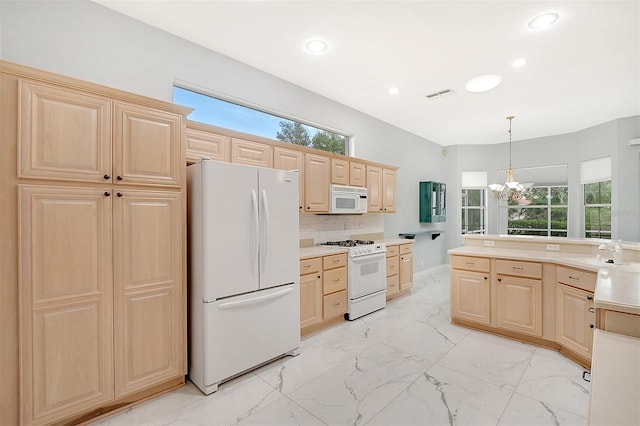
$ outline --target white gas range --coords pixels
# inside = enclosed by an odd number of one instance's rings
[[[386,307],[386,245],[369,240],[346,240],[326,243],[323,245],[344,247],[348,249],[348,311],[345,315],[345,319],[352,320]]]

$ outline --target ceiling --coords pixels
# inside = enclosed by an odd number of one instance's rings
[[[632,1],[404,1],[98,1],[104,6],[230,57],[442,145],[500,143],[508,140],[506,116],[513,115],[513,141],[573,132],[614,119],[640,114],[640,1]],[[464,87],[467,80],[482,74],[499,74],[503,80],[495,89],[482,93],[467,92]],[[531,31],[526,24],[530,19],[546,11],[556,11],[561,17],[551,28]],[[315,38],[322,38],[330,45],[323,55],[314,55],[305,51],[305,42]],[[424,96],[445,89],[453,90],[451,94],[429,100]],[[521,56],[528,61],[523,68],[512,68],[511,62]],[[394,85],[400,92],[392,97],[387,90]]]

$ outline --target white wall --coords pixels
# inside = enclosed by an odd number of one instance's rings
[[[0,2],[0,50],[2,59],[168,101],[172,100],[173,81],[181,81],[217,94],[288,116],[316,123],[354,135],[357,157],[399,167],[397,185],[397,213],[383,215],[385,237],[397,237],[398,233],[442,228],[447,232],[434,241],[428,236],[415,240],[414,255],[416,271],[447,262],[446,249],[460,245],[460,177],[461,170],[489,170],[489,182],[494,182],[497,171],[508,165],[508,148],[505,144],[493,145],[448,147],[446,156],[441,146],[241,63],[146,25],[88,1],[30,1],[26,2]],[[514,142],[514,168],[564,163],[569,164],[570,205],[571,235],[578,236],[581,228],[581,197],[579,187],[579,161],[612,155],[614,167],[614,201],[616,205],[614,234],[624,239],[639,241],[638,147],[628,148],[628,139],[640,136],[640,117],[614,121],[572,134]],[[419,224],[418,219],[418,182],[432,180],[447,183],[448,221],[443,224]],[[489,232],[497,232],[496,204],[489,202]]]

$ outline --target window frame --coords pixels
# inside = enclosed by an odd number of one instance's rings
[[[507,235],[528,235],[541,236],[537,233],[546,232],[546,237],[552,237],[567,238],[569,233],[569,211],[568,188],[568,184],[562,185],[544,185],[534,186],[533,189],[537,189],[546,188],[547,192],[546,196],[547,200],[547,204],[513,205],[507,204]],[[537,209],[547,209],[546,213],[547,225],[546,229],[540,228],[517,228],[509,227],[510,209]],[[567,224],[566,228],[562,229],[558,229],[552,228],[552,209],[562,208],[566,210]],[[551,204],[552,196],[552,188],[567,188],[567,200],[566,204]],[[525,231],[524,233],[512,233],[512,231]],[[554,233],[564,233],[564,235],[551,235]],[[526,231],[535,232],[535,234],[526,233]]]
[[[348,156],[353,156],[354,148],[354,137],[346,132],[319,125],[318,124],[296,118],[289,117],[279,112],[272,112],[261,106],[252,105],[222,96],[209,93],[201,88],[194,88],[186,84],[178,82],[174,82],[172,89],[173,102],[175,103],[176,93],[176,89],[188,92],[211,99],[216,103],[220,102],[238,108],[255,115],[255,113],[277,119],[281,122],[286,122],[294,124],[299,124],[307,130],[313,133],[309,135],[311,143],[316,135],[322,132],[342,137],[344,145],[344,153],[328,150],[310,145],[300,145],[328,152]],[[185,105],[195,110],[186,117],[192,121],[215,126],[256,136],[272,140],[278,142],[295,144],[289,141],[278,139],[276,135],[260,134],[248,131],[244,128],[236,128],[236,126],[230,126],[224,122],[204,121],[200,119],[188,118],[197,108],[192,105]],[[283,130],[282,126],[276,134]]]
[[[461,190],[461,200],[462,202],[466,196],[467,203],[461,202],[461,215],[465,217],[461,224],[461,235],[478,234],[483,235],[487,233],[487,227],[488,211],[487,213],[488,194],[486,188],[468,187],[463,187]],[[465,228],[465,224],[468,229],[469,222],[468,220],[469,214],[469,210],[481,210],[481,228],[480,232],[474,231],[468,232]],[[481,191],[480,201],[481,200],[480,206],[468,206],[468,191]]]
[[[583,206],[583,215],[584,223],[583,232],[584,238],[588,238],[612,239],[613,217],[611,213],[613,210],[612,194],[613,196],[613,185],[611,179],[584,183],[582,184]],[[595,229],[587,230],[587,208],[599,208],[599,215],[602,208],[609,208],[610,213],[609,216],[610,222],[608,231],[602,231],[602,229],[594,230]],[[586,194],[586,186],[598,183],[599,189],[599,193],[601,193],[602,183],[609,183],[609,203],[594,203],[588,204]],[[601,221],[599,217],[598,224],[601,229]],[[604,232],[605,236],[602,236]]]

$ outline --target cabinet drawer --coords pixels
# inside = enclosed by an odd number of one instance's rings
[[[411,243],[407,244],[403,244],[399,246],[399,251],[400,255],[405,254],[412,253],[413,251],[413,244]]]
[[[387,297],[393,296],[399,292],[399,275],[395,275],[387,277]]]
[[[330,270],[324,272],[323,277],[323,294],[328,294],[333,293],[337,291],[343,290],[347,288],[347,277],[346,268],[339,268]]]
[[[539,263],[505,260],[498,259],[496,262],[496,273],[501,274],[515,276],[535,278],[542,278],[542,265]]]
[[[330,319],[344,314],[347,310],[347,294],[346,290],[344,290],[328,295],[324,296],[323,301],[323,305],[324,307],[323,312],[324,316],[324,320]]]
[[[386,260],[386,273],[387,277],[394,276],[392,275],[397,275],[399,270],[399,261],[398,256],[394,256],[392,257],[388,257]]]
[[[487,258],[483,258],[464,256],[451,256],[450,262],[453,269],[459,269],[472,271],[485,272],[490,272],[490,260]]]
[[[334,255],[328,256],[323,257],[323,269],[327,270],[328,269],[332,269],[341,267],[345,267],[347,263],[347,253]]]
[[[397,256],[399,253],[399,247],[396,245],[392,246],[387,246],[386,249],[386,257],[388,257]]]
[[[319,272],[322,270],[322,258],[312,258],[308,259],[300,260],[300,275],[302,275]]]
[[[558,267],[557,268],[557,281],[568,285],[586,290],[594,293],[595,288],[597,273],[572,268]]]

